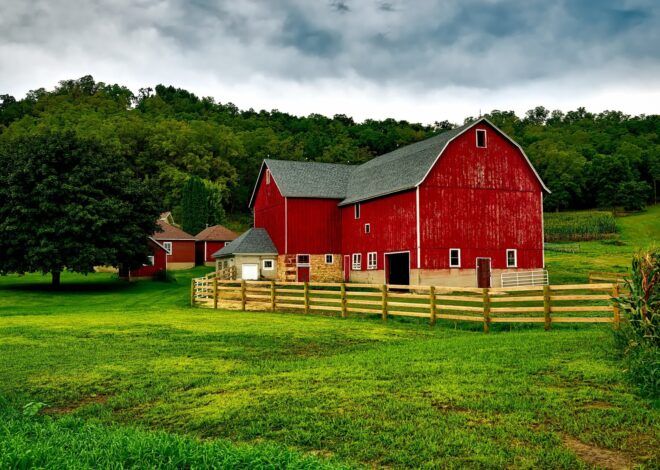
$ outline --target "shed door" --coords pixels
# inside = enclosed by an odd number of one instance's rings
[[[300,282],[309,282],[310,272],[310,267],[308,266],[298,266],[297,269],[297,281]]]
[[[242,264],[242,280],[258,280],[259,276],[258,264]]]
[[[491,287],[491,258],[477,258],[477,287],[483,288],[487,288]]]

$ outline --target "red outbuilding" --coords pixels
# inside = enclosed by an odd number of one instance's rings
[[[152,237],[149,236],[148,243],[152,253],[148,258],[148,262],[136,269],[130,270],[128,278],[131,279],[148,278],[152,278],[160,272],[167,270],[167,252],[166,248]]]
[[[254,216],[254,227],[265,228],[278,251],[278,278],[283,280],[346,281],[400,284],[427,284],[483,287],[500,285],[502,274],[544,269],[543,234],[543,194],[549,192],[520,146],[486,119],[482,118],[474,122],[391,152],[357,166],[308,162],[264,160],[250,203]]]
[[[201,265],[214,266],[216,261],[212,255],[238,237],[238,234],[221,225],[215,225],[206,228],[200,232],[195,236],[196,242],[196,264]]]
[[[195,238],[181,229],[170,224],[163,220],[157,222],[161,231],[154,233],[153,238],[165,248],[167,252],[167,269],[171,270],[186,269],[191,268],[195,266]]]

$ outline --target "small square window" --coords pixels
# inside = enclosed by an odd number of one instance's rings
[[[507,268],[516,267],[517,267],[517,250],[515,249],[507,249],[506,251],[507,263]]]
[[[303,265],[303,266],[311,264],[310,263],[310,256],[306,254],[299,254],[301,255],[297,255],[297,265]]]
[[[146,266],[154,266],[155,262],[155,257],[152,255],[147,257],[147,261]]]
[[[368,255],[368,264],[367,269],[372,270],[378,269],[377,268],[377,253],[375,252],[369,252]]]
[[[352,256],[352,269],[355,270],[361,270],[361,254],[359,253],[354,253]]]
[[[266,270],[273,270],[274,268],[274,261],[272,260],[263,260],[263,269]]]
[[[450,249],[449,252],[449,266],[452,267],[460,267],[461,263],[461,258],[460,249]]]
[[[360,203],[356,203],[354,206],[354,218],[356,219],[360,219],[360,212],[361,208],[360,207]]]
[[[334,255],[332,254],[326,254],[325,257],[325,263],[328,264],[334,264]]]
[[[487,144],[486,137],[486,130],[481,129],[477,129],[479,130],[476,130],[476,146],[479,148],[486,148]]]
[[[228,246],[230,243],[230,241],[225,241],[224,244],[224,246]]]
[[[172,242],[163,242],[162,245],[165,249],[168,255],[171,255],[172,253]]]
[[[364,225],[364,230],[365,234],[369,234],[370,232],[370,224],[368,223]]]

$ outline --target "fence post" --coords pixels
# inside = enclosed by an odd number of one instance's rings
[[[385,284],[381,286],[382,296],[382,310],[381,314],[382,318],[383,321],[387,321],[387,285]]]
[[[488,288],[483,288],[483,298],[484,320],[484,332],[487,333],[489,332],[490,324],[490,297]]]
[[[431,326],[435,325],[436,321],[436,307],[435,288],[434,286],[430,286],[430,324]]]
[[[543,289],[544,314],[545,321],[545,325],[544,327],[546,331],[551,329],[551,294],[549,285],[545,285]]]
[[[246,295],[246,282],[245,280],[241,280],[241,305],[242,311],[246,311],[246,300],[247,302]]]
[[[342,282],[340,286],[341,311],[341,315],[344,319],[346,317],[347,311],[346,286],[344,282]]]
[[[271,282],[270,289],[270,293],[271,311],[275,311],[276,307],[276,293],[275,282],[273,279]]]
[[[218,307],[218,282],[217,277],[214,277],[213,280],[213,289],[214,305],[214,309],[217,309]]]
[[[618,305],[615,301],[613,304],[613,317],[614,329],[620,329],[620,310]],[[619,287],[618,283],[614,283],[612,289],[612,294],[611,294],[613,298],[619,298]]]
[[[195,288],[195,278],[191,279],[191,288],[190,305],[193,306],[194,306]]]
[[[309,312],[309,289],[308,282],[304,282],[303,286],[304,300],[304,309],[306,314],[310,313]]]

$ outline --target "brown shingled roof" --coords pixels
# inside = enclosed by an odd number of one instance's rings
[[[162,220],[160,220],[157,222],[162,231],[154,233],[153,237],[157,240],[161,240],[165,241],[170,240],[194,240],[193,236],[176,227],[169,224]]]
[[[198,240],[215,241],[230,241],[235,239],[239,236],[234,232],[221,225],[215,225],[206,228],[197,234],[195,238]]]

